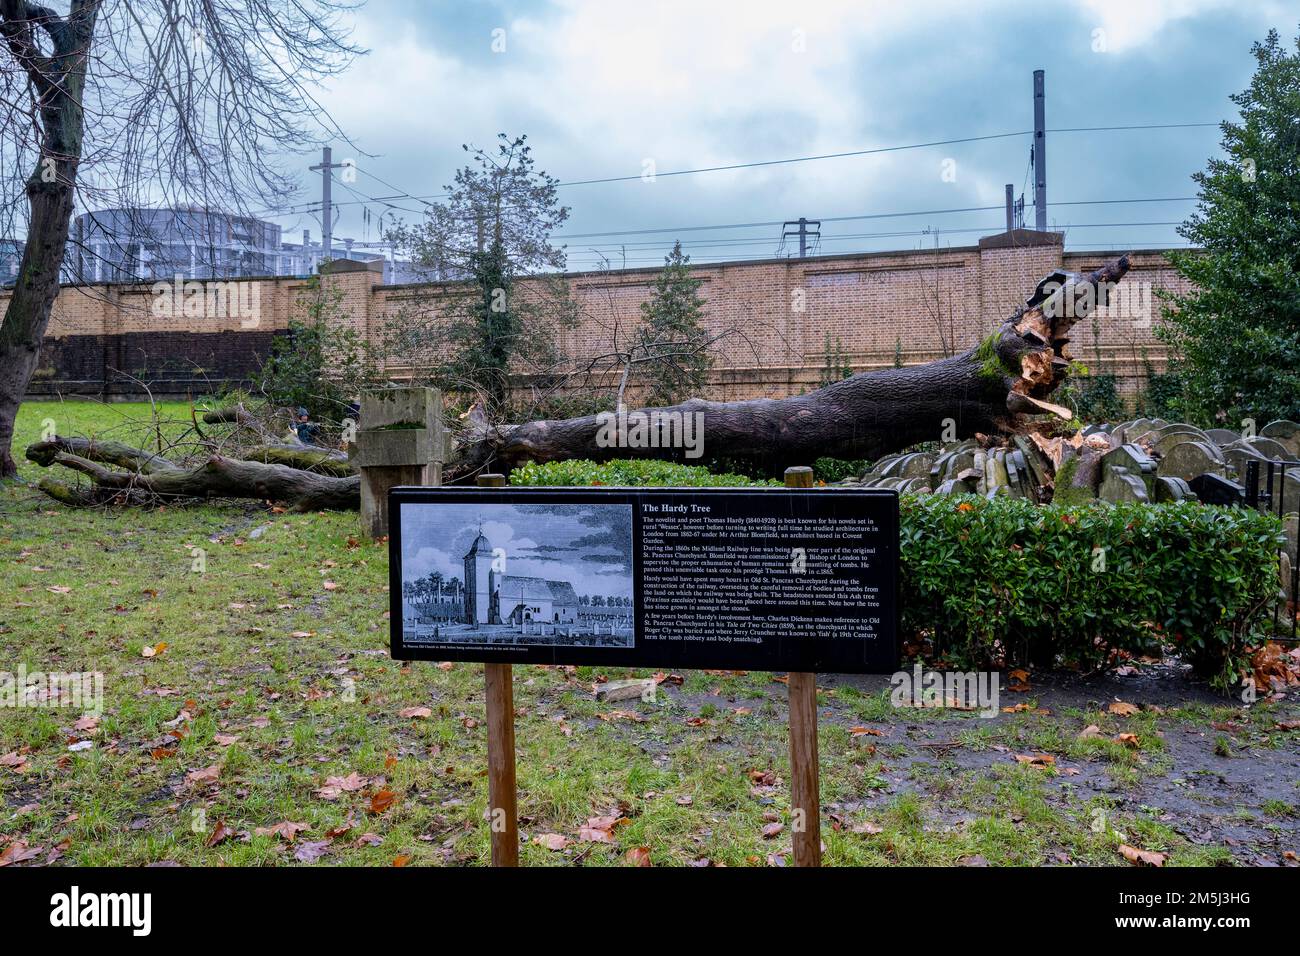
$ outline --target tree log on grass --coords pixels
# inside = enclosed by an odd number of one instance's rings
[[[1011,434],[1025,427],[1027,414],[1051,413],[1070,420],[1070,411],[1047,400],[1068,373],[1070,327],[1109,300],[1109,293],[1130,268],[1125,255],[1086,275],[1056,272],[1043,279],[1022,308],[973,348],[957,356],[922,365],[862,373],[797,397],[726,402],[691,400],[677,406],[628,412],[629,423],[642,415],[661,436],[678,416],[701,416],[704,457],[745,460],[775,471],[825,456],[874,459],[948,434],[959,439],[981,433]],[[477,405],[460,440],[451,473],[462,474],[490,469],[503,472],[524,463],[570,459],[663,458],[689,461],[681,444],[610,442],[610,414],[502,426],[489,423]]]
[[[100,442],[87,439],[57,437],[27,446],[26,458],[44,467],[59,465],[88,476],[93,482],[93,490],[75,489],[57,480],[43,480],[39,486],[52,497],[69,504],[134,503],[159,499],[253,498],[285,502],[294,510],[357,510],[360,504],[360,476],[337,477],[292,467],[214,455],[193,466],[184,466],[116,442]]]

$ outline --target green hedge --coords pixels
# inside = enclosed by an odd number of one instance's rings
[[[1215,507],[1186,502],[1171,504],[1040,506],[1020,499],[938,495],[901,497],[900,639],[906,644],[930,643],[935,655],[952,664],[971,667],[1063,664],[1089,669],[1113,665],[1127,658],[1175,651],[1219,686],[1234,684],[1247,645],[1262,637],[1277,595],[1281,525],[1275,517],[1244,509]],[[565,485],[769,486],[781,483],[711,473],[704,468],[647,460],[606,462],[571,461],[525,466],[510,473],[511,485]]]
[[[1277,591],[1281,526],[1275,517],[1248,510],[1195,504],[1038,506],[1023,500],[972,496],[904,496],[901,503],[902,575],[901,612],[903,635],[932,638],[938,651],[963,664],[1064,664],[1092,668],[1115,663],[1124,656],[1158,655],[1172,649],[1222,687],[1233,682],[1245,649],[1267,622]]]
[[[705,468],[652,459],[639,460],[621,459],[597,464],[589,460],[574,459],[541,464],[527,463],[509,474],[509,484],[521,486],[585,486],[589,485],[697,487],[749,487],[780,486],[782,481],[755,479],[736,474],[716,474]]]

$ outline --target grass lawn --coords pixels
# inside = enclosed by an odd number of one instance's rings
[[[0,671],[103,673],[104,707],[97,724],[72,707],[28,707],[0,710],[0,851],[41,848],[27,865],[62,864],[484,864],[488,858],[483,668],[469,664],[402,664],[387,657],[387,546],[361,541],[356,514],[278,514],[254,502],[114,510],[77,510],[55,503],[27,483],[0,488]],[[1127,864],[1120,843],[1166,854],[1170,865],[1282,859],[1297,846],[1295,736],[1275,727],[1298,710],[1294,701],[1243,707],[1202,697],[1125,717],[1107,711],[1110,692],[1038,689],[1003,697],[1003,705],[1028,705],[988,721],[968,712],[893,709],[884,678],[820,679],[823,828],[827,864]],[[620,864],[630,849],[647,846],[653,864],[782,865],[790,853],[784,686],[765,673],[686,672],[680,686],[666,681],[654,702],[596,703],[593,682],[651,672],[516,666],[519,803],[525,865]],[[49,425],[58,431],[148,442],[147,406],[29,403],[20,414],[16,456]],[[1264,764],[1278,778],[1266,786],[1225,789],[1211,782]],[[172,435],[189,419],[186,404],[165,404]],[[619,823],[593,832],[582,833],[590,817],[619,817]],[[1205,840],[1183,818],[1214,822]],[[1015,759],[1045,754],[1055,761],[1045,768]],[[33,484],[43,471],[25,462],[21,476]],[[1100,735],[1079,738],[1094,723]]]

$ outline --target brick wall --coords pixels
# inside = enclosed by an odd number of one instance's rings
[[[1020,304],[1041,277],[1058,268],[1084,272],[1116,254],[1063,252],[1060,235],[1020,230],[987,238],[970,247],[700,265],[694,269],[706,304],[707,328],[718,340],[707,394],[714,399],[779,397],[817,388],[825,368],[827,336],[856,371],[893,365],[897,351],[905,364],[923,363],[970,347]],[[221,383],[246,381],[302,306],[303,278],[236,279],[226,301],[180,295],[169,315],[151,286],[71,286],[59,291],[32,395],[78,392],[113,396],[139,393],[132,377],[149,381],[156,394],[199,394]],[[1153,284],[1182,291],[1185,287],[1159,250],[1135,254],[1133,269],[1121,285],[1137,292],[1075,328],[1073,353],[1093,370],[1117,373],[1123,392],[1134,392],[1144,371],[1143,357],[1162,370],[1166,356],[1152,329],[1159,307],[1150,290]],[[582,368],[628,342],[659,269],[653,268],[569,275],[570,287],[582,313],[578,327],[562,334],[560,345],[572,368]],[[340,292],[340,310],[357,332],[374,340],[393,322],[434,321],[451,291],[445,285],[383,286],[365,265],[341,261],[325,281]],[[400,380],[419,365],[419,355],[404,355],[390,362],[389,373]],[[528,280],[518,294],[540,295],[537,280]],[[612,384],[615,375],[608,371],[590,380]],[[0,312],[9,294],[0,290]]]

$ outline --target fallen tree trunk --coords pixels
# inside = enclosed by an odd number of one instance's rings
[[[1071,412],[1046,400],[1065,377],[1070,361],[1067,349],[1069,328],[1108,300],[1109,291],[1129,270],[1127,255],[1085,276],[1062,272],[1047,276],[1019,310],[976,346],[963,354],[924,365],[862,373],[798,397],[731,402],[689,401],[676,406],[627,412],[623,428],[614,414],[500,426],[489,424],[477,406],[471,413],[450,474],[486,470],[506,471],[528,461],[541,462],[577,458],[604,460],[615,458],[741,459],[775,470],[825,456],[874,459],[924,441],[969,437],[979,433],[1015,433],[1027,414],[1051,413],[1071,419]],[[682,439],[689,429],[703,439],[699,448],[688,447]]]
[[[292,467],[214,455],[191,467],[180,466],[156,455],[114,442],[99,442],[87,439],[57,437],[27,446],[26,458],[45,467],[59,465],[88,476],[94,483],[93,490],[75,489],[57,480],[45,479],[40,486],[46,493],[66,503],[80,505],[111,502],[138,503],[154,498],[172,499],[226,497],[239,498],[250,497],[287,503],[293,510],[357,510],[360,504],[360,476],[337,477]]]

